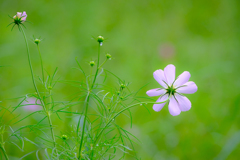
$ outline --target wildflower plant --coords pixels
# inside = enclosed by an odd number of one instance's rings
[[[158,70],[154,73],[154,77],[162,87],[160,88],[147,91],[147,95],[152,96],[161,96],[156,102],[152,101],[148,102],[142,102],[137,95],[139,91],[131,92],[129,84],[107,69],[103,66],[112,59],[112,55],[108,53],[103,56],[102,49],[105,40],[103,36],[97,36],[95,43],[98,47],[96,61],[89,61],[90,73],[82,66],[82,62],[75,58],[79,77],[83,77],[83,79],[77,80],[61,80],[56,78],[58,69],[57,67],[51,75],[49,71],[44,69],[44,65],[40,48],[42,45],[40,37],[33,40],[37,48],[40,61],[41,72],[40,76],[35,76],[31,61],[31,57],[27,37],[22,26],[26,20],[27,16],[26,12],[19,12],[13,17],[14,23],[13,28],[16,24],[22,34],[26,45],[27,55],[34,92],[17,98],[20,102],[13,108],[7,108],[1,105],[1,125],[0,130],[1,134],[0,141],[0,149],[6,159],[9,159],[5,148],[6,142],[13,143],[25,153],[22,157],[15,155],[22,159],[32,154],[36,154],[36,159],[76,159],[80,160],[85,159],[125,159],[126,154],[138,159],[137,152],[134,148],[134,144],[140,140],[135,136],[118,124],[119,117],[125,117],[129,118],[132,127],[132,120],[133,116],[130,109],[137,106],[147,108],[147,104],[154,104],[153,110],[158,111],[169,101],[169,110],[172,115],[177,115],[182,111],[190,110],[191,105],[190,101],[181,93],[192,93],[198,90],[194,82],[188,82],[190,75],[187,71],[182,74],[175,80],[175,66],[169,65],[163,70]],[[69,95],[67,100],[63,101],[55,101],[55,87],[58,82],[76,87],[78,92]],[[35,116],[41,117],[36,124],[30,124],[12,129],[12,126],[19,124],[29,118]],[[59,130],[58,128],[64,121],[64,117],[70,117],[73,123],[72,125],[67,125],[67,130]],[[32,112],[25,116],[20,115],[14,116],[20,108],[24,108]],[[3,122],[3,115],[7,112],[13,116],[11,123],[7,123]],[[24,146],[24,142],[29,142],[38,149],[31,151],[25,150]],[[116,82],[114,87],[106,83],[109,76],[113,77]],[[27,131],[36,136],[36,140],[31,140],[27,138]],[[14,143],[11,137],[17,137],[19,143]],[[60,124],[53,120],[53,115],[58,118]],[[4,139],[3,134],[6,132],[9,138]],[[73,106],[78,110],[72,110]]]

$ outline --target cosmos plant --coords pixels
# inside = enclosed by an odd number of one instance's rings
[[[153,73],[155,80],[160,84],[159,88],[154,89],[147,91],[147,96],[160,96],[158,101],[142,102],[137,95],[138,91],[132,93],[129,87],[129,83],[123,80],[112,72],[104,68],[105,63],[108,63],[112,58],[112,54],[102,54],[102,49],[105,40],[103,36],[98,36],[94,39],[98,47],[96,61],[91,60],[87,66],[76,58],[76,75],[78,75],[80,80],[62,80],[56,79],[58,68],[56,68],[52,74],[44,68],[40,46],[42,45],[40,38],[34,40],[39,56],[39,64],[41,71],[41,75],[36,77],[32,65],[29,47],[28,40],[23,28],[28,17],[25,11],[19,12],[11,18],[13,19],[13,27],[17,25],[19,30],[22,34],[26,45],[27,55],[34,92],[18,97],[19,103],[12,109],[7,107],[1,106],[0,111],[1,115],[0,120],[1,125],[0,130],[1,135],[0,140],[0,151],[7,160],[9,159],[8,152],[5,148],[6,145],[15,146],[21,150],[23,154],[10,155],[14,158],[23,159],[31,155],[35,154],[36,159],[76,159],[80,160],[85,159],[125,159],[126,155],[131,156],[137,159],[137,152],[135,151],[133,143],[138,139],[128,131],[118,125],[119,116],[128,116],[132,127],[132,115],[130,109],[134,107],[147,107],[153,104],[154,111],[160,111],[167,102],[170,114],[174,116],[179,115],[181,111],[188,111],[191,107],[191,102],[182,94],[191,94],[197,91],[197,85],[193,82],[189,81],[190,73],[186,71],[182,73],[179,77],[175,78],[175,65],[167,65],[164,70],[159,69]],[[60,83],[73,86],[77,88],[78,92],[68,96],[71,100],[56,101],[55,91],[56,83]],[[114,87],[106,83],[106,79],[110,76],[116,79]],[[24,148],[24,142],[30,142],[33,146],[30,151]],[[23,108],[30,115],[19,114],[19,108]],[[3,116],[12,116],[12,120],[7,122],[3,120]],[[34,116],[38,122],[26,121]],[[26,134],[30,129],[32,137],[28,138]],[[69,123],[64,121],[68,118],[72,119]],[[61,126],[66,126],[66,130],[61,130]],[[53,120],[53,115],[59,119]]]

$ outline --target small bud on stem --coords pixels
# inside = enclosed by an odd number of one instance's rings
[[[95,62],[94,61],[90,61],[89,64],[92,68],[95,64]]]
[[[67,140],[68,138],[68,136],[67,135],[63,135],[60,137],[64,140]]]
[[[36,39],[35,38],[34,43],[38,45],[41,41],[40,39]]]
[[[106,54],[106,58],[110,60],[111,60],[111,56],[112,57],[110,54]]]

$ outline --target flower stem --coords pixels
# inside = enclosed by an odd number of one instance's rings
[[[53,145],[55,149],[56,145],[56,142],[54,134],[54,131],[52,125],[53,127],[51,119],[51,112],[49,110],[48,108],[47,115],[50,127],[52,139],[53,139]],[[51,110],[53,107],[52,98],[52,94],[50,89],[49,91],[50,99]],[[57,154],[57,149],[55,150],[56,152],[56,156]]]
[[[1,134],[0,148],[2,151],[4,155],[6,160],[10,160],[9,159],[7,155],[6,151],[4,147],[3,136],[4,131],[2,129],[0,134]],[[0,129],[2,128],[1,126]]]
[[[21,31],[22,31],[26,45],[27,51],[28,60],[31,73],[33,85],[34,85],[35,91],[36,91],[38,96],[40,100],[42,105],[43,105],[44,110],[46,110],[46,109],[41,97],[35,82],[34,77],[33,70],[30,57],[29,49],[27,39],[24,31],[21,25],[19,25]]]
[[[99,69],[100,53],[100,48],[101,46],[99,42],[98,53],[97,69],[94,77],[94,79],[91,87],[91,91],[93,89],[97,76]]]
[[[4,146],[0,146],[0,148],[2,151],[4,155],[6,160],[10,160],[9,159],[8,157],[5,149]]]
[[[108,121],[108,122],[96,137],[96,139],[93,145],[93,148],[97,142],[98,141],[100,137],[103,132],[111,122],[123,112],[129,109],[138,105],[147,104],[159,104],[167,102],[169,99],[165,100],[167,101],[159,102],[142,102],[131,105],[125,108],[120,111]]]
[[[79,148],[79,152],[78,159],[80,160],[82,157],[81,151],[82,149],[83,141],[85,132],[85,128],[87,116],[89,102],[90,96],[90,94],[94,86],[97,76],[99,69],[100,53],[100,48],[101,46],[99,42],[98,51],[98,56],[97,67],[96,71],[92,84],[91,88],[89,90],[88,94],[86,98],[85,109],[84,120],[82,130],[81,139]],[[79,128],[81,117],[79,117],[79,119],[77,129],[77,135],[78,137]]]
[[[44,77],[43,63],[41,54],[40,49],[38,44],[37,46],[38,50],[41,64],[42,74],[42,78],[43,84],[45,82]],[[45,88],[45,85],[44,86]]]
[[[52,124],[49,112],[47,110],[44,102],[42,98],[41,97],[36,84],[35,81],[33,72],[33,68],[32,67],[30,55],[29,48],[26,36],[24,31],[21,25],[20,26],[19,24],[20,30],[23,34],[24,39],[26,44],[27,52],[28,60],[31,73],[32,79],[33,84],[36,92],[38,96],[38,98],[39,98],[42,105],[43,109],[47,115],[50,127],[51,134],[54,142],[54,148],[55,146],[55,139],[53,131]]]

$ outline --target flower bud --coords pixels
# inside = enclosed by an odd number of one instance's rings
[[[112,57],[110,54],[106,54],[106,58],[110,60],[111,60],[111,56]]]
[[[68,138],[68,136],[67,135],[63,135],[60,137],[64,140],[67,140]]]
[[[102,36],[98,36],[97,39],[98,42],[101,43],[105,40],[104,39]]]
[[[46,87],[50,90],[53,88],[50,86]]]
[[[17,12],[17,14],[13,16],[14,22],[16,25],[19,25],[26,21],[27,15],[25,11],[23,12]]]
[[[41,40],[40,39],[36,39],[35,38],[34,43],[38,45],[39,44]]]
[[[124,89],[126,86],[127,85],[121,84],[120,87],[122,89]]]
[[[89,64],[92,68],[95,64],[95,62],[94,61],[90,61]]]

